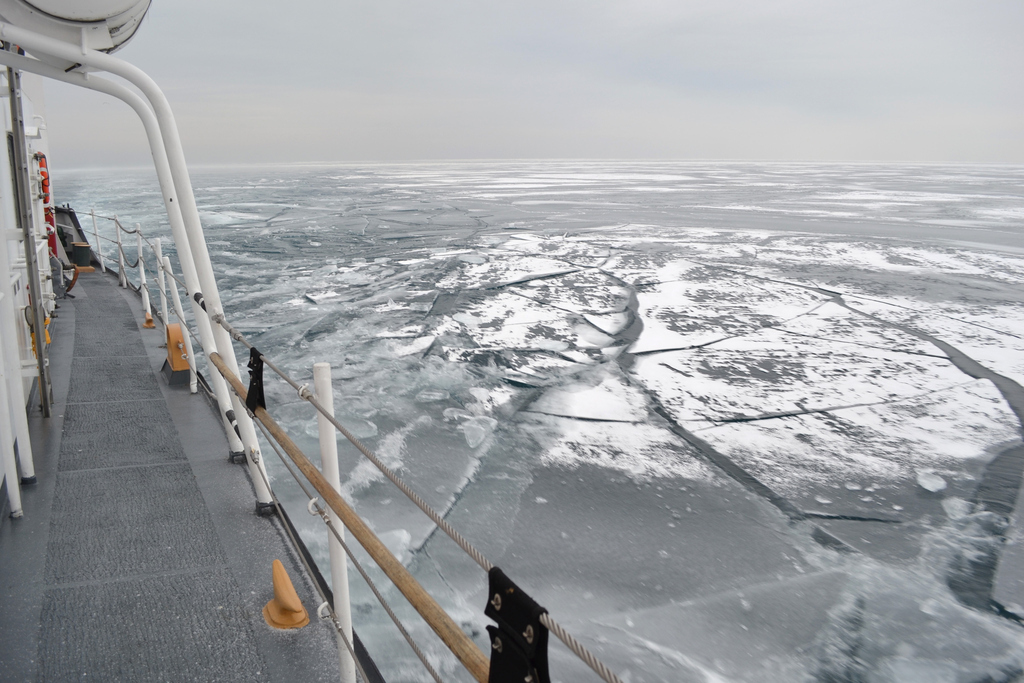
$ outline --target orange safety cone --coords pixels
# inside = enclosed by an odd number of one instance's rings
[[[274,559],[272,566],[272,573],[274,593],[274,598],[267,603],[263,610],[263,614],[266,621],[271,627],[279,629],[291,629],[303,627],[309,623],[309,617],[283,565],[280,560]]]
[[[143,328],[147,329],[151,329],[155,328],[155,323],[152,316],[150,312],[145,312],[145,320],[143,324]]]

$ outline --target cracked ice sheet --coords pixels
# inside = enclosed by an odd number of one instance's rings
[[[615,282],[612,278],[598,270],[591,269],[557,277],[534,280],[522,285],[511,286],[510,290],[551,306],[582,314],[610,314],[624,311],[629,301],[629,290]]]
[[[779,238],[757,249],[757,261],[775,266],[805,266],[816,263],[821,265],[841,263],[843,269],[861,269],[869,271],[888,271],[907,274],[920,272],[928,266],[926,258],[932,252],[903,249],[901,255],[899,245],[885,242],[858,241],[854,242],[834,239],[818,240],[811,238]]]
[[[480,264],[463,263],[438,281],[437,288],[449,290],[468,289],[485,289],[503,286],[536,278],[571,272],[578,269],[565,261],[508,253],[506,257]]]
[[[533,413],[522,413],[520,425],[542,446],[541,463],[546,466],[555,466],[571,470],[585,465],[623,473],[635,479],[646,480],[652,477],[678,477],[693,481],[711,481],[720,478],[673,434],[664,427],[648,424],[590,422]]]
[[[642,680],[673,680],[721,683],[743,681],[762,683],[789,683],[806,680],[815,662],[808,651],[821,631],[828,625],[829,612],[840,598],[849,578],[840,571],[823,571],[770,581],[652,608],[602,616],[596,622],[584,626],[584,633],[624,641],[644,665],[633,671],[638,661],[624,661],[621,666]],[[661,673],[660,677],[645,677],[655,672]]]
[[[1024,340],[1016,335],[1024,329],[1024,311],[1021,306],[981,306],[973,308],[945,304],[937,305],[904,298],[894,299],[892,305],[851,295],[844,298],[851,306],[888,321],[896,322],[921,331],[948,343],[987,368],[1024,384]]]
[[[755,244],[773,236],[769,231],[724,231],[684,227],[680,228],[665,228],[653,226],[629,226],[633,229],[643,228],[644,232],[632,239],[617,238],[607,234],[603,238],[613,247],[614,255],[601,267],[628,282],[638,285],[678,279],[685,274],[688,267],[698,266],[713,260],[748,260],[756,256]]]
[[[335,264],[322,268],[308,276],[300,276],[293,279],[300,282],[308,280],[311,284],[305,295],[312,300],[320,303],[352,295],[363,288],[369,287],[369,291],[374,291],[383,286],[394,285],[424,273],[424,269],[419,266],[406,266],[383,256],[378,262],[367,262],[363,259],[354,259],[348,266]],[[359,293],[365,297],[367,293]]]
[[[853,312],[835,303],[827,302],[821,307],[802,316],[785,322],[778,326],[778,330],[817,338],[823,341],[865,346],[915,354],[944,355],[936,346],[919,338],[879,322]]]
[[[884,273],[905,278],[916,278],[941,276],[974,279],[984,279],[999,283],[1018,284],[1024,280],[1024,260],[1008,256],[945,247],[940,245],[920,246],[882,239],[857,241],[817,236],[786,235],[773,237],[760,243],[746,244],[747,253],[728,260],[738,261],[733,267],[766,277],[780,277],[779,272],[794,273],[810,270],[836,272],[835,263],[841,263],[843,270],[871,273]]]
[[[694,350],[662,353],[638,358],[633,370],[647,388],[655,392],[668,410],[681,422],[743,419],[778,413],[800,412],[902,399],[958,385],[971,380],[947,360],[892,352],[880,349],[794,336],[775,329],[767,329],[754,334]]]
[[[530,234],[516,236],[498,246],[493,253],[499,250],[510,252],[504,255],[505,258],[522,258],[523,253],[552,258],[581,267],[595,267],[604,262],[610,254],[609,246],[598,243],[591,236],[575,237],[549,237]]]
[[[538,302],[511,292],[501,291],[481,301],[465,305],[450,318],[462,325],[465,334],[481,347],[494,349],[499,348],[544,350],[559,352],[574,348],[593,349],[611,345],[615,340],[600,333],[584,321],[582,317]]]
[[[645,396],[641,392],[625,383],[620,373],[612,366],[599,366],[575,382],[570,382],[549,389],[526,409],[531,412],[590,420],[599,420],[621,422],[641,422],[647,415]]]
[[[773,282],[755,281],[715,269],[690,270],[689,280],[662,283],[646,286],[637,293],[638,312],[643,318],[644,330],[630,349],[631,354],[647,353],[664,349],[686,348],[737,335],[748,334],[766,326],[773,326],[807,313],[827,300],[828,296]]]
[[[958,603],[947,593],[941,579],[916,569],[911,571],[879,565],[829,569],[790,579],[749,586],[679,603],[600,618],[594,623],[581,625],[583,634],[599,642],[625,642],[634,661],[623,658],[621,667],[639,681],[698,681],[702,683],[791,683],[795,681],[869,681],[873,683],[940,683],[1011,680],[1005,672],[1018,670],[1022,663],[1019,630],[1008,622],[982,619],[977,612]],[[859,599],[862,618],[851,618]],[[844,676],[854,670],[854,679]],[[850,630],[855,619],[857,631]]]
[[[849,241],[832,239],[809,245],[809,240],[791,237],[775,240],[767,246],[758,248],[757,257],[759,262],[790,265],[796,264],[805,265],[816,260],[824,264],[842,262],[844,269],[862,268],[869,271],[887,271],[904,274],[980,276],[1011,284],[1024,283],[1024,260],[1008,256],[946,247],[941,245],[920,246],[885,240],[875,241]]]
[[[688,260],[679,258],[678,254],[658,253],[649,254],[631,253],[617,253],[602,265],[602,269],[635,286],[677,281],[686,278],[689,272],[701,268],[698,264]]]
[[[899,403],[839,410],[828,413],[719,425],[699,431],[699,435],[777,492],[789,498],[804,510],[832,513],[893,516],[920,497],[921,490],[916,481],[918,470],[931,469],[951,483],[946,494],[970,496],[975,484],[974,473],[995,454],[992,446],[1016,439],[1018,423],[995,387],[986,380],[974,380],[967,384]]]
[[[906,266],[924,274],[941,273],[960,276],[982,276],[1006,283],[1016,285],[1024,283],[1024,263],[1021,259],[958,249],[943,248],[942,246],[916,247],[892,246],[885,250],[887,262]]]

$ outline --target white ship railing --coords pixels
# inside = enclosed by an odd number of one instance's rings
[[[151,262],[158,288],[160,307],[156,314],[165,328],[171,322],[168,307],[168,297],[171,302],[171,309],[184,332],[181,356],[190,366],[190,393],[197,393],[197,376],[195,355],[192,342],[197,338],[185,316],[177,286],[171,286],[168,293],[167,278],[187,291],[187,286],[174,272],[169,257],[163,255],[162,238],[156,237],[151,240],[145,236],[139,223],[131,230],[124,228],[117,216],[103,216],[90,209],[89,215],[91,219],[94,239],[93,254],[103,273],[107,271],[102,245],[103,240],[116,246],[119,286],[137,291],[142,297],[144,314],[150,319],[154,315],[151,309],[151,296],[147,274],[147,260],[144,254],[143,243],[149,246],[152,253]],[[122,234],[135,235],[136,239],[135,262],[131,263],[130,255],[125,252]],[[112,238],[100,233],[96,219],[107,221],[117,237]],[[132,270],[137,274],[137,285],[131,281]]]
[[[0,23],[0,39],[16,44],[35,55],[72,64],[68,70],[56,68],[40,60],[0,50],[0,64],[105,93],[124,101],[135,110],[143,124],[150,146],[172,234],[178,249],[179,262],[199,332],[198,337],[207,355],[219,350],[229,362],[237,364],[229,335],[220,328],[212,326],[203,312],[207,307],[216,313],[221,311],[220,296],[205,242],[174,116],[164,94],[152,79],[138,68],[124,61],[81,45],[74,45],[5,23]],[[266,508],[272,505],[269,493],[263,483],[262,458],[255,427],[218,373],[211,373],[210,380],[219,408],[231,451],[246,458],[259,503]],[[122,77],[140,90],[142,96],[124,85],[75,70],[78,65]]]
[[[474,653],[465,648],[464,635],[453,622],[449,625],[432,613],[436,604],[369,529],[359,529],[363,522],[334,489],[330,487],[304,455],[263,408],[258,407],[250,413],[261,426],[272,445],[271,436],[292,459],[334,513],[340,517],[379,566],[473,675],[480,681],[487,681],[487,663],[482,665]],[[333,408],[328,409],[317,397],[325,394],[310,392],[308,385],[300,385],[263,355],[260,359],[318,411],[318,417],[330,423],[470,557],[487,573],[498,568],[452,526],[404,481],[334,417]],[[622,683],[617,675],[559,624],[545,610],[538,620],[604,680],[610,683]],[[248,396],[240,381],[218,357],[213,363],[243,400]],[[312,495],[278,451],[283,461],[309,498],[311,511],[314,507],[334,533],[334,525]],[[254,347],[221,316],[212,316],[215,322],[231,333],[232,337],[254,352]],[[448,628],[454,629],[458,635],[450,635]],[[335,438],[332,432],[328,438],[333,444]],[[321,430],[321,445],[325,439]]]
[[[314,365],[314,376],[317,387],[316,393],[310,392],[308,385],[300,385],[265,356],[260,355],[261,360],[316,409],[319,420],[327,423],[342,434],[446,534],[487,573],[496,566],[488,559],[403,481],[334,417],[329,364]],[[309,500],[309,510],[322,518],[332,534],[351,559],[378,599],[435,680],[440,680],[418,647],[413,641],[345,543],[338,530],[338,520],[320,505],[317,498],[311,494],[279,449],[278,445],[294,459],[309,461],[269,415],[250,411],[264,435]],[[131,287],[142,295],[147,315],[149,302],[144,263],[141,247],[143,237],[138,223],[134,231],[123,228],[117,218],[98,216],[91,212],[92,216],[111,220],[119,233],[137,234],[139,247],[135,263],[127,263],[127,257],[120,242],[116,240],[117,244],[123,286]],[[390,553],[367,527],[368,543],[379,546],[377,554],[360,539],[365,548],[376,561],[379,556],[384,562],[381,568],[416,608],[423,598],[415,588],[409,588],[411,595],[403,587],[410,580],[418,586],[410,576],[403,576],[404,566],[393,562]],[[606,681],[610,683],[619,681],[618,677],[545,612],[540,621]],[[216,356],[211,359],[218,372],[222,374],[243,401],[247,398],[246,391],[232,371]],[[337,469],[336,441],[332,432],[324,436],[321,429],[322,462],[334,462],[335,473]],[[250,350],[255,348],[241,333],[230,325],[222,314],[210,315],[213,322],[228,331],[234,339]],[[127,281],[125,268],[138,268],[140,285],[136,288]],[[316,469],[310,464],[307,468],[299,467],[305,474],[312,467],[313,478],[309,482],[324,496],[316,476]],[[361,519],[351,511],[342,517],[351,520],[347,525],[362,523]],[[170,262],[164,257],[165,268],[161,273],[167,272],[178,284],[185,285],[170,272]],[[145,240],[158,253],[160,248],[159,237],[154,243]],[[462,643],[453,643],[442,637],[453,651]],[[460,657],[471,673],[475,673],[470,663]],[[328,500],[328,504],[335,516],[341,515]],[[184,317],[179,315],[179,320],[188,328]],[[340,483],[334,483],[333,490],[340,490]],[[162,282],[160,288],[162,300],[165,296]],[[325,456],[325,452],[333,451],[333,457]],[[274,495],[274,504],[279,508],[279,502]],[[190,352],[190,365],[195,366]],[[165,311],[160,320],[167,320]],[[465,659],[474,659],[468,652]],[[324,402],[319,401],[317,396],[324,397]],[[175,298],[178,291],[172,286]]]
[[[317,409],[323,460],[329,463],[336,444],[333,428],[339,431],[493,579],[496,573],[504,575],[333,416],[329,369],[315,369],[316,393],[297,383],[259,352],[226,321],[197,209],[174,116],[164,94],[148,75],[125,61],[80,45],[75,45],[0,22],[0,40],[16,44],[37,56],[72,64],[66,71],[9,51],[0,51],[0,64],[110,94],[126,102],[139,114],[149,141],[183,277],[181,281],[172,273],[169,260],[162,255],[160,243],[145,239],[140,226],[127,230],[113,217],[120,284],[141,293],[148,323],[152,316],[143,243],[150,243],[161,299],[161,322],[168,324],[164,275],[170,275],[175,314],[185,329],[189,329],[177,295],[177,284],[186,288],[198,333],[195,337],[217,372],[209,372],[211,389],[219,407],[232,455],[244,455],[257,496],[257,510],[275,509],[288,520],[270,486],[256,434],[256,424],[309,498],[309,510],[322,518],[339,552],[330,554],[343,566],[343,549],[366,580],[370,579],[346,545],[339,522],[343,523],[393,583],[477,681],[486,682],[491,678],[489,659],[392,554],[340,495],[335,463],[331,482],[316,468],[261,405],[247,406],[248,392],[236,374],[238,366],[231,339],[235,339],[250,349],[250,359],[270,367]],[[545,642],[548,628],[607,683],[620,683],[620,679],[534,602],[541,632],[535,633],[532,626],[517,636],[532,644],[535,637]],[[318,613],[326,612],[346,650],[342,653],[343,681],[355,681],[356,658],[348,606],[325,601]],[[369,585],[434,680],[441,679],[371,581]],[[120,76],[138,88],[143,97],[122,85],[75,70],[82,66]],[[122,234],[135,234],[136,262],[131,264],[125,253]],[[299,478],[293,463],[328,506],[324,508]],[[106,270],[94,215],[97,261]],[[128,268],[138,269],[138,287],[129,282]],[[190,370],[197,375],[194,352],[187,350]],[[289,523],[284,523],[294,544],[301,545]],[[496,594],[488,603],[501,610],[501,596]],[[491,645],[500,654],[503,644],[497,635]],[[323,587],[313,580],[324,597]],[[368,680],[360,665],[362,679]]]
[[[336,587],[347,586],[344,551],[434,680],[442,680],[345,542],[343,529],[347,527],[387,576],[478,681],[487,681],[489,665],[484,655],[397,560],[340,495],[335,429],[343,436],[487,573],[496,566],[462,535],[334,416],[329,364],[319,363],[314,366],[314,391],[296,381],[261,353],[260,360],[316,409],[320,426],[321,461],[325,472],[321,474],[263,407],[247,412],[309,500],[308,510],[322,519],[328,529],[331,548],[331,569]],[[161,238],[148,239],[138,222],[133,230],[124,227],[117,216],[103,216],[92,211],[95,260],[105,272],[102,241],[115,246],[119,284],[140,294],[147,319],[152,316],[144,244],[150,247],[154,272],[161,304],[157,317],[165,327],[169,323],[167,275],[174,312],[189,342],[195,335],[180,306],[178,287],[186,284],[173,273],[169,257],[163,255]],[[605,681],[617,683],[620,679],[546,612],[539,620]],[[321,605],[339,633],[339,644],[349,651],[353,663],[358,664],[351,640],[351,619],[347,597],[338,592],[334,605]],[[247,391],[231,367],[216,352],[207,359],[245,405]],[[210,320],[252,352],[254,346],[220,314],[209,314]],[[190,343],[185,353],[191,372],[191,391],[195,393],[196,359]],[[276,511],[281,506],[262,467],[261,476]],[[100,234],[96,219],[108,222],[117,237]],[[123,235],[135,235],[136,253],[125,251]],[[292,465],[296,465],[320,497],[314,496]]]

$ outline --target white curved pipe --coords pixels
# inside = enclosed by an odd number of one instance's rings
[[[172,232],[179,251],[179,258],[186,284],[190,292],[199,291],[199,282],[178,203],[174,202],[175,193],[166,154],[155,116],[144,100],[131,90],[120,84],[83,73],[66,72],[34,59],[10,52],[0,51],[0,64],[113,96],[128,104],[139,116],[148,138],[160,187]],[[201,340],[213,340],[211,322],[194,301],[193,306]],[[238,451],[241,447],[241,442],[231,429],[228,434],[232,449]],[[218,373],[211,373],[212,380],[220,379],[220,384],[224,385],[225,406],[231,406],[226,385]],[[208,352],[218,351],[211,341],[206,341],[203,348]]]
[[[161,126],[158,116],[139,96],[125,86],[87,74],[65,72],[33,59],[0,50],[0,63],[57,80],[108,94],[122,100],[134,109],[141,119],[149,141],[171,227],[196,320],[200,330],[200,339],[208,355],[215,350],[229,363],[237,364],[230,337],[222,327],[213,325],[194,297],[195,293],[202,291],[210,314],[221,311],[220,300],[187,171],[176,127],[166,99],[149,77],[132,65],[104,54],[86,50],[93,57],[101,57],[122,65],[128,73],[137,73],[157,92],[170,118],[169,125]],[[244,442],[249,468],[264,468],[254,427],[244,407],[228,389],[219,372],[210,372],[211,380],[223,414],[232,406],[241,432],[241,442],[230,426],[226,431],[232,450],[241,450]],[[49,54],[65,59],[69,58],[67,50],[81,53],[80,49],[0,22],[0,38],[27,48],[46,52],[48,47],[58,50]],[[269,503],[271,498],[259,472],[253,471],[251,477],[260,503]],[[186,197],[176,202],[174,197],[183,195],[176,190],[183,186],[187,188]],[[168,155],[168,148],[177,150],[177,155]],[[169,137],[174,147],[166,145]]]

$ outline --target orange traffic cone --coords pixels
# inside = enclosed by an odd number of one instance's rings
[[[272,570],[274,597],[263,609],[263,615],[269,626],[279,629],[290,629],[303,627],[309,623],[309,617],[283,565],[279,560],[275,559],[272,565]]]
[[[143,328],[147,329],[151,329],[155,328],[155,323],[151,314],[147,312],[145,314],[145,320],[143,324]]]

